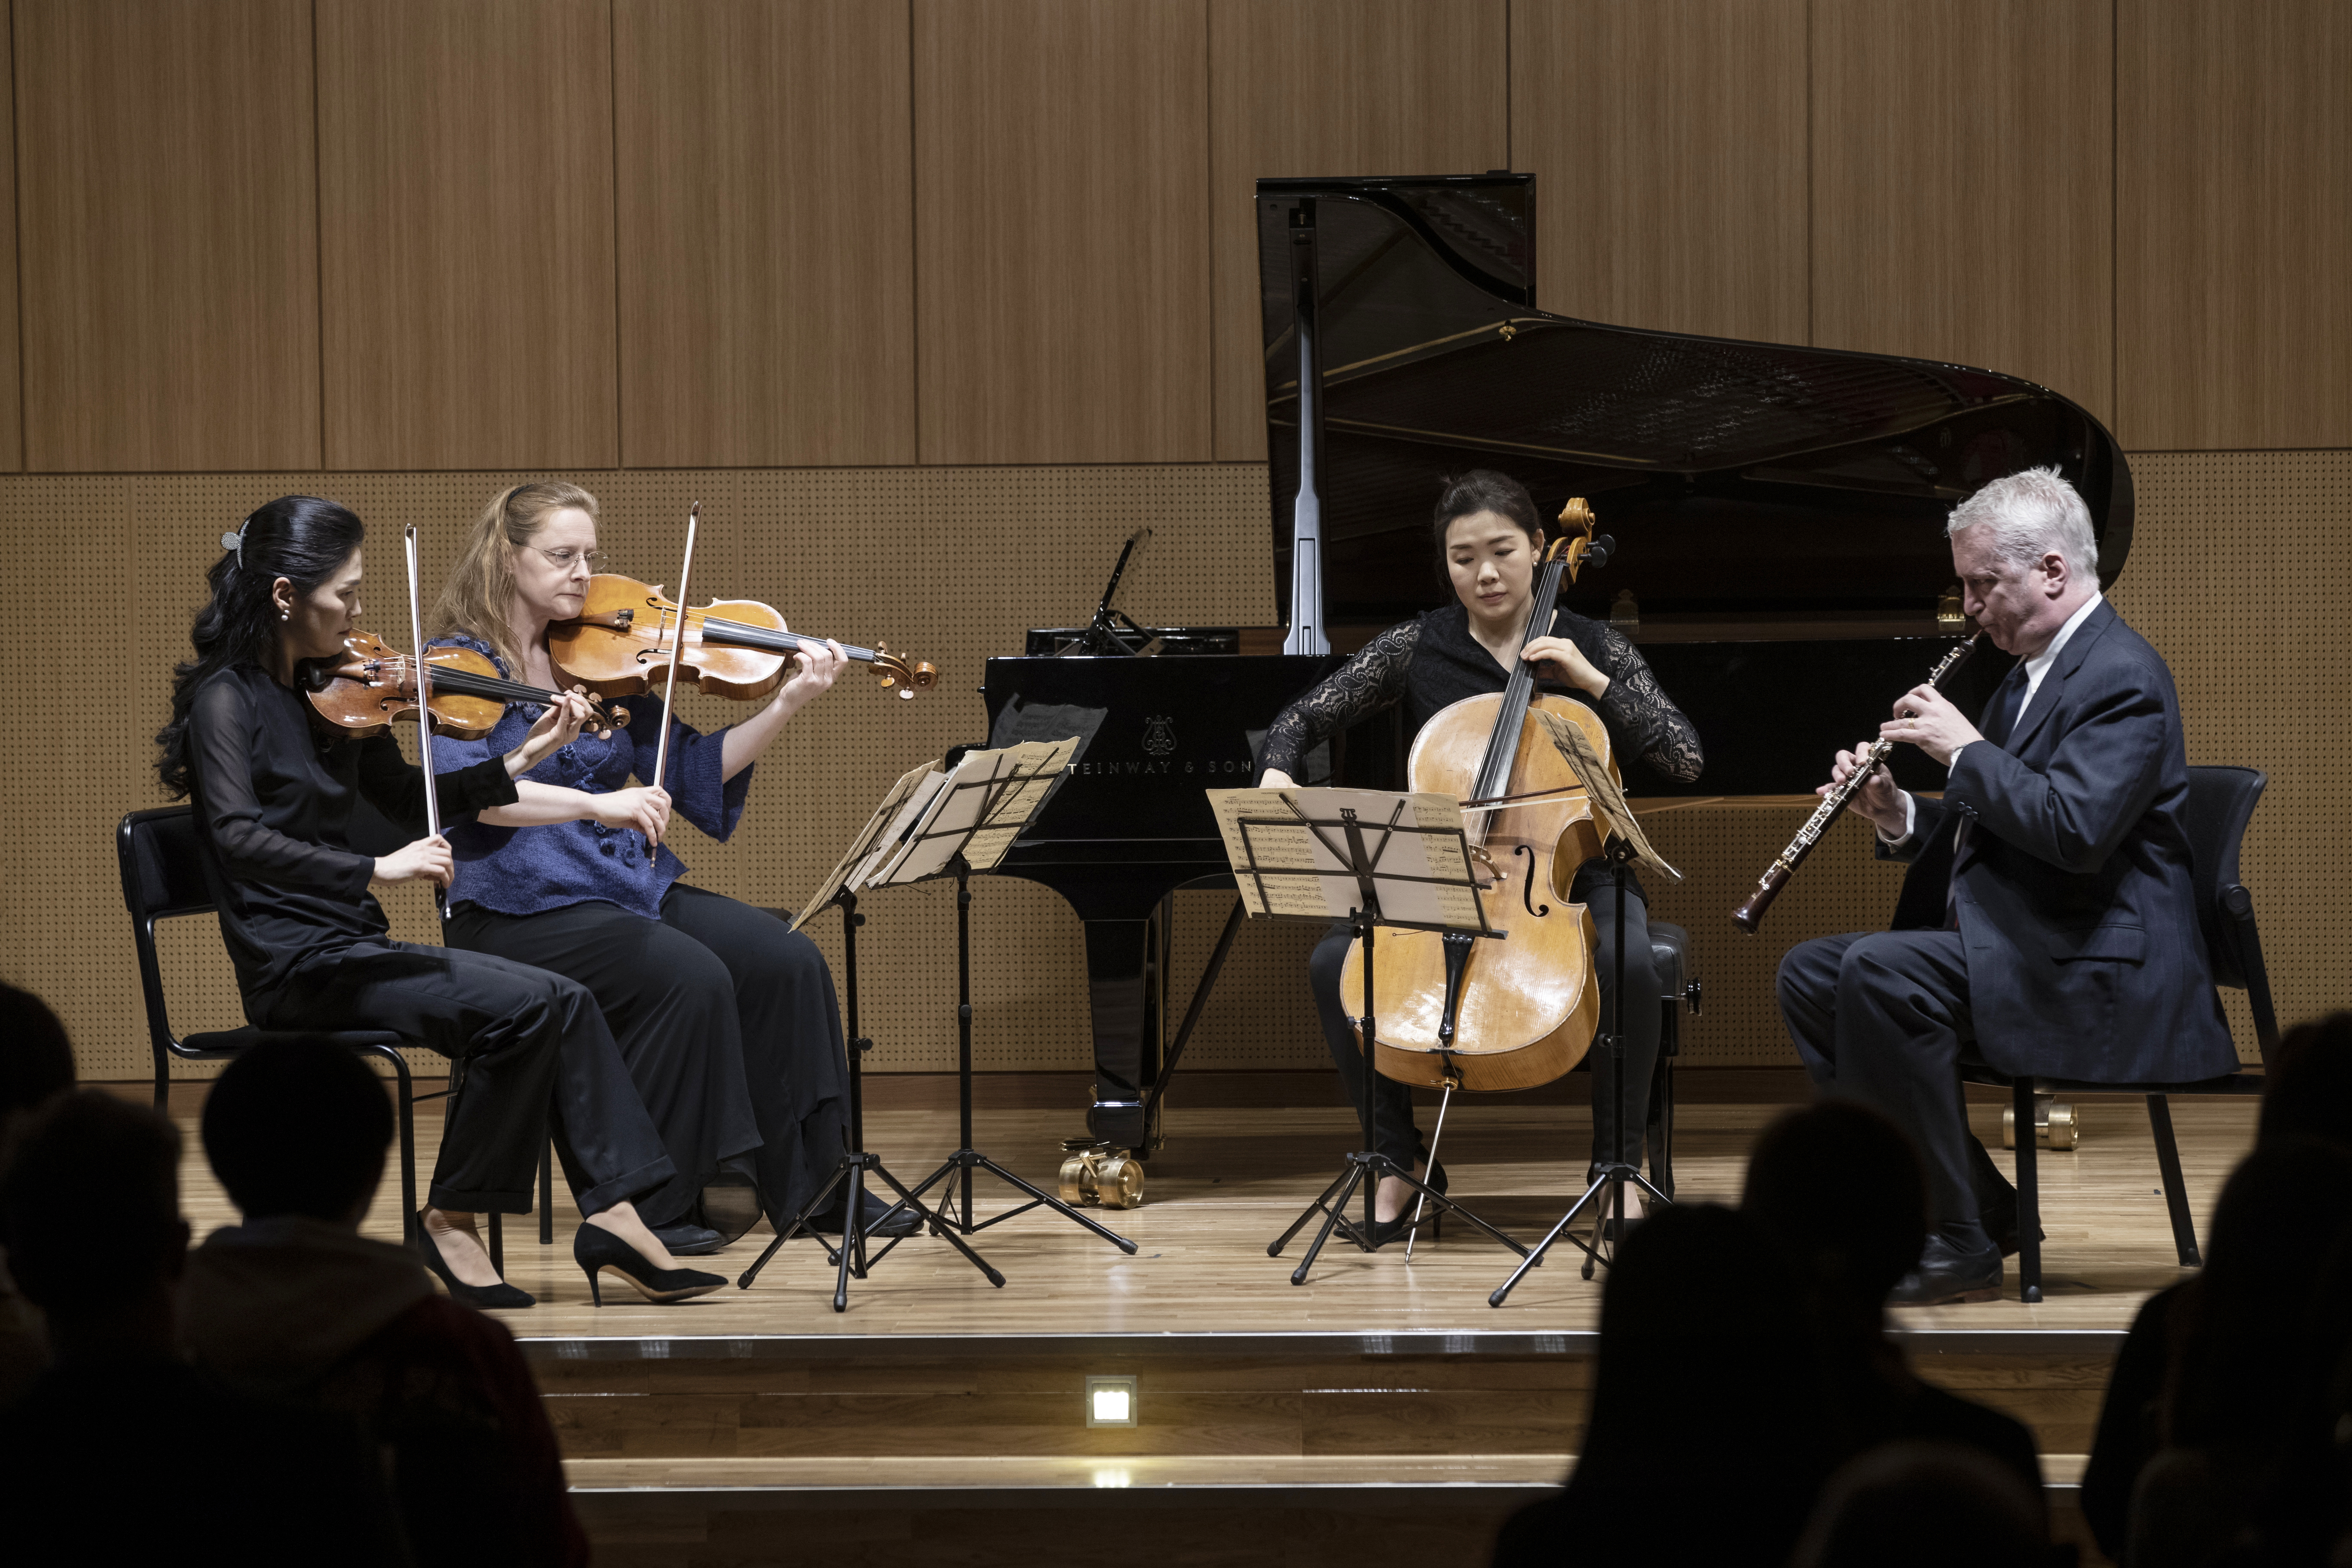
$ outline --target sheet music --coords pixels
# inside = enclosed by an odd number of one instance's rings
[[[1304,786],[1286,790],[1235,789],[1208,791],[1247,912],[1254,916],[1344,919],[1362,903],[1361,887],[1348,867],[1341,828],[1313,828],[1298,818],[1338,821],[1343,809],[1356,811],[1367,849],[1375,856],[1376,890],[1383,919],[1402,923],[1475,930],[1486,926],[1473,883],[1475,876],[1461,840],[1462,811],[1455,798],[1439,794],[1391,795],[1383,792]],[[1428,831],[1387,831],[1391,815],[1401,797],[1409,808],[1399,825]]]
[[[1633,847],[1636,860],[1680,882],[1682,874],[1658,856],[1646,838],[1616,781],[1582,731],[1570,718],[1536,707],[1530,714],[1541,722],[1553,743],[1583,784],[1604,831],[1622,837]]]
[[[845,885],[850,883],[854,865],[871,856],[884,823],[892,817],[921,779],[934,771],[931,763],[923,763],[907,771],[890,787],[848,848],[827,875],[814,896],[803,905],[791,927],[797,931],[829,904]],[[860,889],[862,883],[850,887],[853,892]]]
[[[999,864],[1076,754],[1082,742],[1076,736],[1055,742],[1029,742],[1006,749],[1003,776],[1020,781],[1003,789],[978,830],[962,848],[966,860],[976,870],[989,869]]]
[[[932,763],[923,768],[884,833],[861,862],[847,884],[853,891],[863,890],[886,874],[887,867],[903,855],[906,838],[948,784],[948,775]]]

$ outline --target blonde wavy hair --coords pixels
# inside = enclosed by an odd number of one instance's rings
[[[530,547],[553,511],[580,509],[595,520],[599,510],[595,496],[567,480],[541,480],[517,485],[493,497],[479,515],[434,608],[434,636],[463,634],[490,645],[513,674],[520,673],[523,653],[508,617],[516,585],[512,552]]]

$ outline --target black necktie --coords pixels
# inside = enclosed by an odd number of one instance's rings
[[[1980,731],[1984,738],[1996,747],[2005,750],[2023,703],[2027,684],[2025,662],[2021,660],[2013,666],[1987,708]]]

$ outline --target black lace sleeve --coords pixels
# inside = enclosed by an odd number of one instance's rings
[[[1285,708],[1266,732],[1261,771],[1280,771],[1295,779],[1302,760],[1312,748],[1333,734],[1398,702],[1404,695],[1407,675],[1418,640],[1420,623],[1412,619],[1381,633],[1326,679]]]
[[[1601,700],[1601,708],[1630,742],[1636,757],[1658,773],[1684,784],[1699,778],[1704,762],[1700,739],[1695,728],[1658,684],[1645,660],[1621,632],[1604,626],[1602,672],[1610,677],[1610,685]]]

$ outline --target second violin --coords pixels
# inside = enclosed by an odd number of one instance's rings
[[[567,679],[603,697],[644,693],[661,680],[674,647],[677,648],[679,679],[694,681],[704,693],[740,700],[758,700],[780,687],[796,652],[824,647],[825,639],[789,631],[780,612],[755,600],[718,601],[684,611],[685,642],[677,644],[681,608],[655,587],[619,574],[601,574],[590,578],[581,616],[548,628],[549,656]],[[907,700],[938,684],[936,666],[892,654],[880,645],[871,648],[844,645],[847,658],[868,666],[886,689]]]

